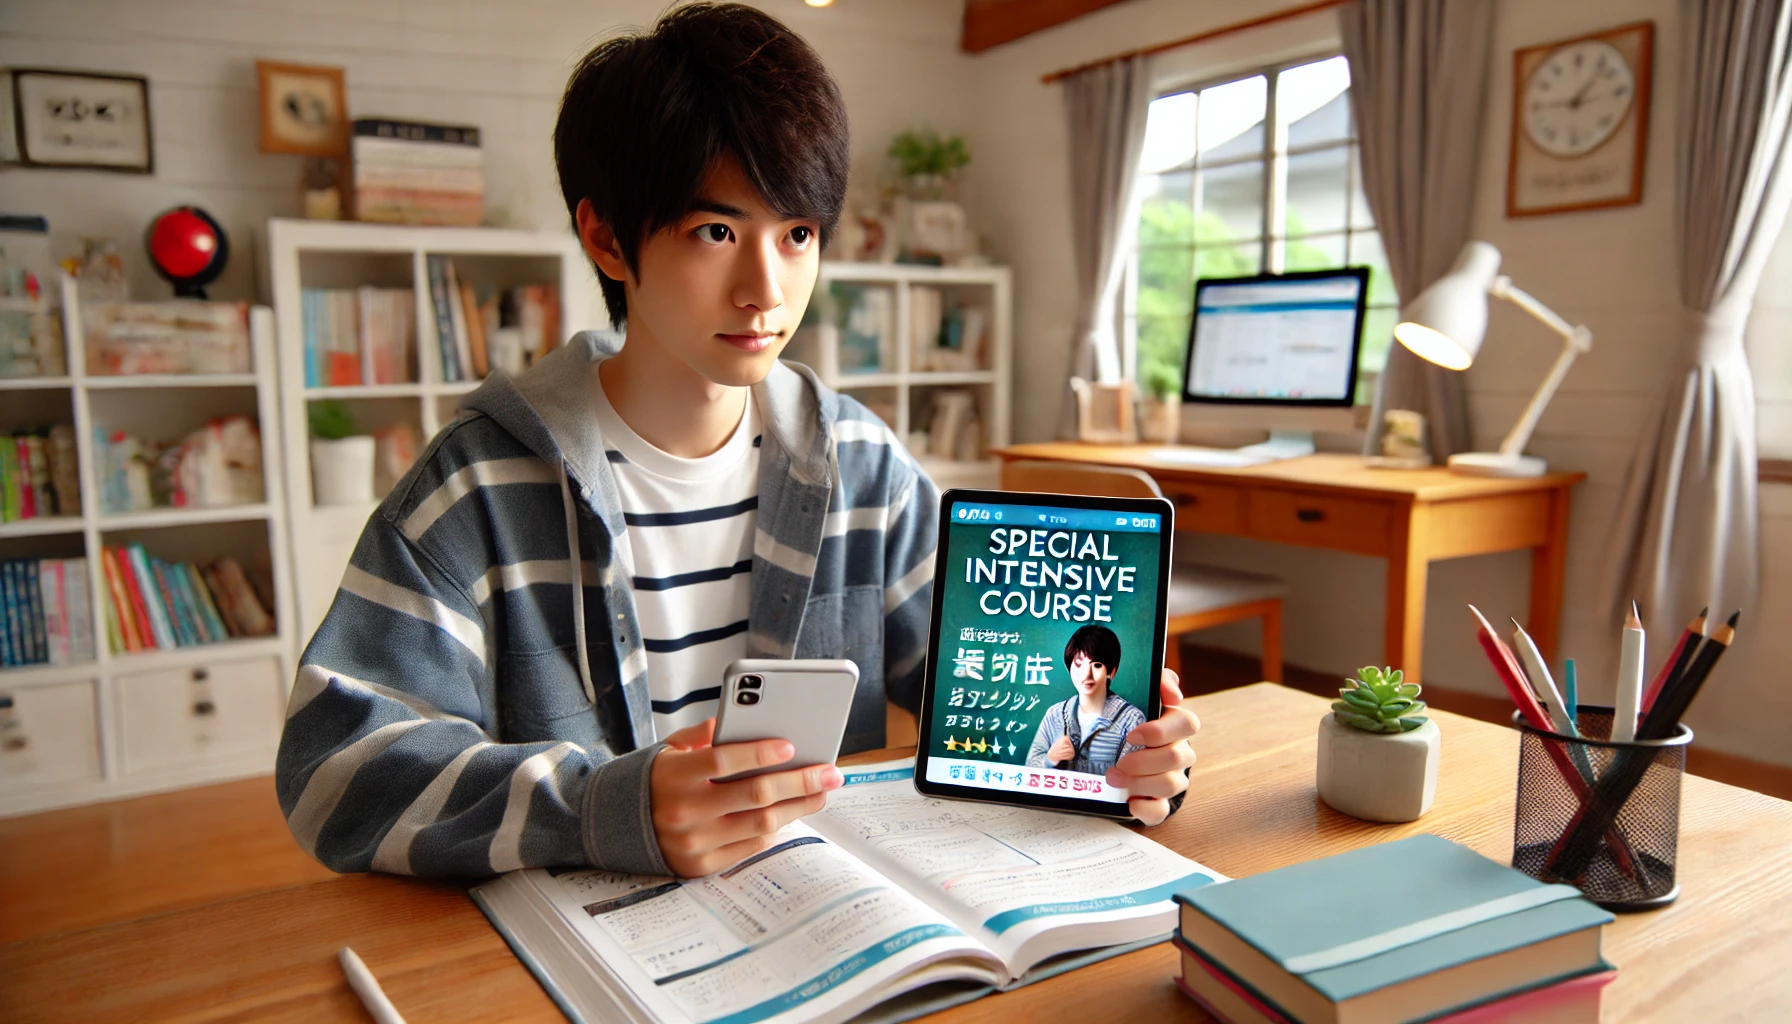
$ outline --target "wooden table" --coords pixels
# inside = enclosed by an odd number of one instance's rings
[[[1533,553],[1528,629],[1546,658],[1553,657],[1558,637],[1566,551],[1570,489],[1586,475],[1570,471],[1526,479],[1469,478],[1440,467],[1417,470],[1371,470],[1359,456],[1322,454],[1241,468],[1208,468],[1170,462],[1154,456],[1163,446],[1046,443],[1010,446],[995,451],[1004,461],[1047,460],[1136,468],[1149,473],[1176,507],[1176,529],[1241,536],[1380,557],[1388,561],[1383,663],[1401,668],[1409,679],[1421,677],[1426,588],[1431,561],[1529,548]]]
[[[559,1020],[557,1010],[456,884],[360,874],[0,946],[0,1015],[13,1022],[60,1020],[366,1020],[335,963],[337,948],[350,944],[364,957],[402,1014],[414,1022]],[[1180,813],[1148,835],[1228,875],[1241,876],[1422,832],[1442,834],[1502,861],[1509,859],[1518,739],[1512,730],[1445,713],[1435,714],[1444,735],[1436,806],[1421,822],[1398,826],[1371,825],[1339,815],[1316,800],[1314,778],[1316,724],[1326,702],[1270,683],[1194,698],[1204,723],[1191,796]],[[1785,860],[1792,843],[1792,804],[1696,777],[1686,777],[1679,860],[1680,900],[1664,910],[1621,917],[1604,931],[1604,950],[1620,973],[1605,995],[1605,1021],[1792,1020],[1792,873]],[[1171,987],[1179,966],[1170,946],[1160,945],[938,1015],[945,1024],[1026,1021],[1203,1021],[1209,1018]],[[72,887],[63,899],[83,899]]]

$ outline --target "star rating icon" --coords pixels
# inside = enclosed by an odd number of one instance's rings
[[[989,744],[980,738],[975,745],[975,749],[980,753],[987,753],[989,749]]]
[[[959,745],[955,739],[949,736],[945,742],[945,747],[947,751],[955,751],[959,749]]]

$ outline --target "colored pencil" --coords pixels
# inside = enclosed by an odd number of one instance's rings
[[[1555,731],[1563,735],[1579,737],[1578,731],[1567,709],[1567,705],[1533,640],[1516,620],[1512,619],[1513,628],[1513,645],[1523,659],[1533,686],[1549,715]]]
[[[1578,727],[1578,700],[1576,666],[1574,659],[1565,659],[1564,666],[1564,697],[1571,720]]]
[[[1675,647],[1664,661],[1661,668],[1651,682],[1644,696],[1641,707],[1645,715],[1650,711],[1663,688],[1668,682],[1682,675],[1691,661],[1705,630],[1709,607],[1702,609],[1685,627]]]
[[[1613,742],[1626,743],[1635,739],[1641,699],[1643,668],[1645,653],[1645,636],[1634,600],[1632,608],[1625,621],[1621,636],[1621,653],[1611,737]]]
[[[1692,703],[1717,661],[1733,641],[1740,614],[1738,609],[1725,623],[1714,630],[1701,646],[1685,672],[1659,698],[1655,707],[1645,719],[1638,738],[1656,740],[1665,739],[1675,734],[1679,722]]]

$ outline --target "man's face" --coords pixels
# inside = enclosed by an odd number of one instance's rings
[[[1072,659],[1069,668],[1071,678],[1080,693],[1086,696],[1101,693],[1106,689],[1110,676],[1110,668],[1101,662],[1091,661],[1086,653],[1078,652]]]
[[[724,386],[748,386],[763,380],[801,322],[817,279],[820,250],[819,222],[813,219],[785,219],[768,207],[731,156],[718,161],[709,171],[690,214],[645,239],[638,254],[639,273],[625,276],[629,339],[644,334],[707,380]]]

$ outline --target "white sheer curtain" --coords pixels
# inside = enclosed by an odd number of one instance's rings
[[[1792,122],[1792,6],[1784,0],[1681,0],[1679,37],[1685,46],[1679,82],[1675,196],[1685,340],[1633,458],[1612,537],[1604,605],[1613,617],[1635,597],[1653,628],[1668,630],[1703,603],[1717,616],[1753,601],[1759,582],[1755,395],[1743,344],[1743,332],[1765,262],[1792,200],[1787,141]]]
[[[1344,49],[1351,71],[1351,104],[1360,140],[1364,187],[1398,292],[1408,302],[1446,271],[1469,238],[1491,35],[1493,0],[1357,0],[1338,9]],[[1432,453],[1439,460],[1470,447],[1464,374],[1430,364],[1395,344],[1378,382],[1366,451],[1377,452],[1384,409],[1415,409],[1426,417]]]
[[[1147,58],[1137,57],[1091,68],[1062,80],[1069,152],[1072,243],[1078,292],[1077,317],[1068,374],[1106,382],[1118,381],[1122,374],[1115,311],[1127,251],[1136,228],[1133,201],[1151,94]],[[1066,437],[1075,435],[1075,406],[1066,384],[1061,432]]]

